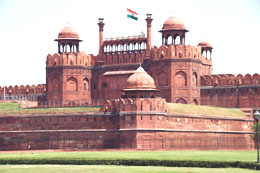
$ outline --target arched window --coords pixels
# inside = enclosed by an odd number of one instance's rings
[[[89,89],[89,82],[88,78],[85,78],[83,81],[83,87],[84,91],[90,90]]]
[[[198,80],[196,79],[198,79],[197,76],[196,72],[194,72],[192,76],[192,86],[198,86]]]
[[[168,86],[168,76],[166,72],[160,72],[158,78],[158,85],[161,86]]]
[[[182,98],[180,98],[176,100],[176,103],[187,104],[186,100]]]
[[[66,90],[69,91],[78,91],[77,80],[76,78],[72,77],[71,77],[67,79],[66,84]]]
[[[175,76],[175,85],[178,86],[187,86],[187,80],[186,73],[182,71],[180,71],[176,73]]]

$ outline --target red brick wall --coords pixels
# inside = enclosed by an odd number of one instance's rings
[[[30,144],[30,149],[94,149],[117,148],[156,149],[254,149],[251,127],[254,121],[251,119],[232,119],[212,117],[181,116],[175,115],[168,115],[164,113],[148,112],[122,112],[114,114],[106,113],[75,115],[44,115],[22,116],[0,116],[0,123],[5,125],[0,127],[0,150],[28,149]]]
[[[255,74],[252,76],[248,74],[244,76],[240,74],[235,76],[236,75],[232,75],[229,74],[225,75],[206,75],[201,77],[201,105],[207,105],[220,107],[235,108],[233,107],[242,108],[253,108],[260,107],[260,89],[259,91],[260,85],[260,78],[258,74]]]

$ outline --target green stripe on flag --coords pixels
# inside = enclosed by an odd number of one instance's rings
[[[135,19],[133,20],[138,20],[138,18],[132,15],[129,15],[128,13],[127,17],[130,18]]]

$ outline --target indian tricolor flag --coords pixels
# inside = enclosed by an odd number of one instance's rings
[[[137,13],[127,8],[127,14],[128,12],[127,17],[135,20],[138,20],[137,14],[138,15]]]

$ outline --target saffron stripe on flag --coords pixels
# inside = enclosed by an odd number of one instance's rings
[[[138,18],[132,15],[127,15],[128,18],[131,18],[135,20],[138,20]]]
[[[137,15],[139,15],[137,13],[127,8],[127,12],[128,11]]]

